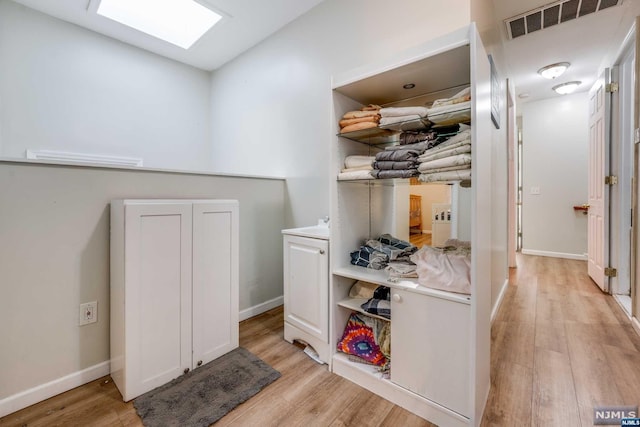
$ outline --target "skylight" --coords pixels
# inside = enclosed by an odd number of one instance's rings
[[[222,16],[192,0],[101,0],[97,10],[98,14],[140,31],[178,46],[187,49],[200,38],[214,25],[220,20]]]

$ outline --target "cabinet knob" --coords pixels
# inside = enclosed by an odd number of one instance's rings
[[[402,298],[401,295],[397,294],[393,294],[393,300],[396,302],[402,302]]]
[[[203,363],[202,359],[201,361],[200,359],[197,363],[197,365],[198,367],[202,365]]]
[[[187,374],[190,370],[189,368],[185,368],[183,372],[185,373],[183,374]]]
[[[319,251],[320,254],[325,254],[325,250],[321,249]]]

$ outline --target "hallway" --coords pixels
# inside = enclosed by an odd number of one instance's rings
[[[519,425],[548,426],[592,426],[594,406],[640,405],[640,339],[633,329],[629,320],[612,297],[602,293],[587,275],[586,262],[554,258],[518,255],[518,268],[510,270],[510,285],[492,327],[492,355],[491,376],[492,386],[482,426],[514,426]]]

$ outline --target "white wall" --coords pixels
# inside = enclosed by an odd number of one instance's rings
[[[523,217],[522,221],[523,243],[523,252],[554,256],[583,257],[587,250],[587,217],[580,212],[575,212],[572,206],[587,203],[588,153],[588,108],[587,95],[585,92],[523,104],[522,109],[523,154]],[[539,187],[540,195],[531,195],[531,187]]]
[[[214,73],[212,88],[212,140],[243,147],[242,152],[226,145],[217,145],[213,148],[212,161],[215,170],[251,173],[266,167],[261,173],[286,176],[290,206],[287,219],[287,226],[302,226],[312,224],[329,213],[329,171],[329,143],[333,132],[331,85],[331,76],[388,56],[469,24],[469,0],[403,0],[390,3],[384,0],[327,0],[265,41]]]
[[[432,233],[432,205],[435,203],[451,203],[451,186],[444,184],[430,184],[428,185],[415,185],[409,187],[409,193],[421,196],[422,207],[421,208],[421,228],[423,232]]]
[[[0,0],[0,156],[24,158],[26,148],[136,157],[143,158],[145,166],[194,170],[210,170],[210,73],[172,61],[32,10],[7,0]]]
[[[273,180],[73,167],[49,166],[0,162],[0,309],[0,415],[11,402],[10,396],[109,360],[109,202],[115,198],[215,198],[238,199],[240,204],[240,309],[244,309],[282,296],[282,239],[279,231],[284,227],[285,188],[283,180]],[[79,303],[98,301],[98,323],[78,327]]]

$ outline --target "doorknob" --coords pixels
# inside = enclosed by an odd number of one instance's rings
[[[393,294],[393,297],[392,297],[395,302],[402,302],[402,297],[398,294],[397,293]]]

